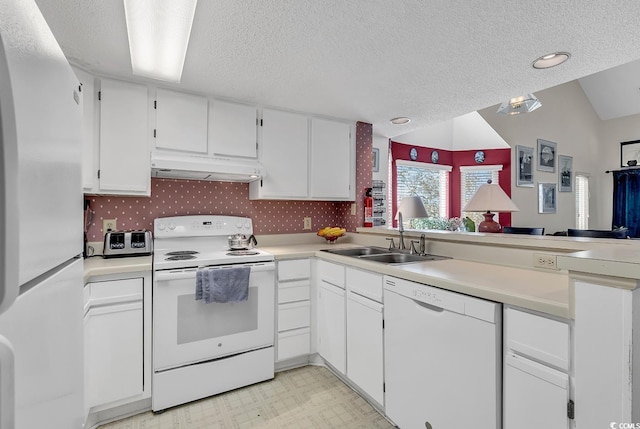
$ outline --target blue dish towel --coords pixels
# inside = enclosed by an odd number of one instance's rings
[[[248,300],[249,279],[251,267],[234,267],[232,268],[199,268],[196,274],[196,285],[195,300],[203,300],[206,304],[214,302],[221,303],[240,301],[244,301]]]

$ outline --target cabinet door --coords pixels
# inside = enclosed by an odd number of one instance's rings
[[[351,380],[379,404],[383,404],[383,318],[383,305],[350,292],[347,302],[347,376]]]
[[[73,67],[73,70],[80,83],[81,87],[82,125],[82,149],[83,153],[82,164],[82,179],[83,189],[88,192],[97,190],[98,150],[98,141],[94,126],[95,124],[94,115],[96,111],[95,107],[96,95],[94,77],[83,70]]]
[[[148,90],[145,86],[118,81],[101,79],[100,121],[100,192],[139,195],[150,195],[150,179],[151,175],[150,154],[148,139]]]
[[[505,357],[504,376],[504,394],[503,401],[504,429],[566,429],[570,426],[567,414],[569,376],[565,373],[550,368],[509,352]]]
[[[286,112],[264,109],[262,123],[262,136],[261,161],[267,170],[267,175],[264,179],[252,183],[252,191],[258,186],[257,192],[252,192],[251,198],[306,198],[308,194],[308,118],[302,115]]]
[[[352,151],[351,136],[351,124],[323,119],[313,118],[311,122],[310,197],[316,199],[353,199],[354,195],[351,191],[352,172],[356,168],[351,155]]]
[[[104,405],[143,394],[145,374],[143,375],[145,346],[143,328],[143,300],[144,278],[128,278],[124,279],[92,282],[86,284],[84,289],[85,311],[85,406],[89,408]]]
[[[157,149],[206,155],[208,151],[207,144],[207,126],[208,102],[206,98],[189,94],[166,90],[158,88],[156,99],[156,132],[155,145]]]
[[[336,287],[321,281],[319,289],[318,316],[318,353],[330,364],[338,371],[344,374],[346,369],[346,346],[345,323],[345,290]]]
[[[256,107],[247,105],[225,102],[213,99],[210,103],[210,131],[209,140],[212,150],[213,156],[227,156],[257,159],[257,111]]]

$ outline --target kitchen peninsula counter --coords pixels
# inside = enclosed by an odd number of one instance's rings
[[[277,260],[312,257],[317,257],[361,269],[388,275],[486,299],[513,305],[564,318],[570,318],[569,303],[569,280],[566,272],[538,270],[504,266],[454,259],[418,262],[396,265],[373,262],[351,257],[332,254],[320,250],[345,248],[358,246],[352,243],[334,245],[318,244],[302,244],[261,247],[261,249],[274,254]]]

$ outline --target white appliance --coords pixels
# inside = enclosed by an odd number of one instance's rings
[[[83,401],[83,337],[82,290],[83,262],[79,256],[82,252],[81,119],[79,84],[37,6],[33,0],[13,0],[2,3],[0,10],[0,246],[0,369],[0,425],[1,429],[62,428],[81,428],[84,422]]]
[[[247,235],[253,234],[252,220],[248,218],[228,216],[201,215],[158,218],[154,220],[153,327],[153,353],[152,410],[157,411],[274,377],[274,350],[275,266],[273,255],[256,248],[232,251],[228,249],[228,236],[239,233]],[[206,267],[225,269],[236,267],[250,267],[248,300],[244,301],[221,303],[208,303],[195,299],[197,270]]]
[[[384,280],[385,342],[385,411],[389,418],[401,429],[437,429],[454,427],[501,428],[501,304],[447,291],[422,284],[386,276]]]

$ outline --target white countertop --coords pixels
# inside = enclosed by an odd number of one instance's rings
[[[104,258],[101,256],[93,256],[84,260],[84,283],[86,283],[91,277],[114,274],[150,271],[152,270],[152,256],[143,256],[112,258]]]
[[[438,287],[445,289],[542,312],[561,317],[570,318],[569,301],[569,280],[566,272],[550,272],[509,267],[452,259],[395,265],[372,262],[356,258],[332,254],[319,250],[329,248],[359,247],[357,245],[349,244],[328,245],[324,244],[307,244],[303,245],[262,247],[262,249],[275,255],[276,260],[310,257],[314,256],[331,261]]]

